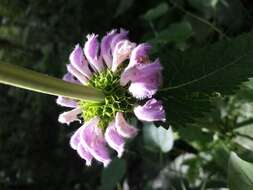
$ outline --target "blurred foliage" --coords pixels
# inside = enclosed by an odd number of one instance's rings
[[[159,94],[166,99],[168,120],[166,124],[155,123],[159,128],[141,123],[137,123],[142,130],[137,138],[128,144],[126,153],[121,160],[116,159],[105,170],[97,163],[88,168],[68,145],[69,138],[77,126],[63,127],[56,121],[62,109],[55,105],[55,98],[1,85],[0,128],[0,190],[58,189],[91,190],[98,189],[139,190],[219,190],[227,188],[231,181],[238,180],[239,187],[246,186],[244,172],[246,166],[253,161],[253,80],[245,81],[252,76],[252,43],[253,2],[249,0],[138,0],[107,0],[103,1],[71,0],[22,0],[0,0],[0,61],[19,65],[57,77],[61,77],[65,71],[65,65],[68,61],[68,55],[76,43],[83,43],[87,34],[93,32],[102,35],[113,28],[125,28],[130,31],[130,39],[137,42],[148,41],[153,44],[153,55],[160,57],[165,69],[164,88],[168,88]],[[173,150],[168,153],[172,133],[168,125],[173,128],[175,141]],[[202,79],[179,88],[174,88],[197,78]],[[252,180],[252,170],[247,167],[246,175]],[[232,151],[236,152],[240,158],[229,156]]]

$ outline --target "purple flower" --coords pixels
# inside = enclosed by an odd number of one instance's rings
[[[80,81],[79,81],[75,79],[74,78],[72,74],[68,72],[69,73],[67,73],[63,76],[63,80],[67,82],[73,83],[80,84]]]
[[[131,42],[127,40],[123,40],[119,42],[118,42],[115,47],[113,53],[113,54],[112,71],[115,72],[120,64],[124,62],[129,56],[131,54],[132,50],[136,45],[135,43],[131,43]]]
[[[154,95],[160,86],[161,84],[161,73],[162,67],[158,59],[153,62],[154,63],[142,64],[138,64],[125,70],[121,75],[120,82],[121,85],[124,86],[129,82],[131,82],[129,87],[129,91],[131,92],[133,96],[139,99],[150,98]]]
[[[115,126],[117,130],[118,133],[123,137],[128,138],[132,138],[137,135],[138,131],[138,129],[134,127],[129,124],[128,124],[124,118],[123,113],[119,112],[117,112],[115,119]]]
[[[105,132],[105,138],[107,142],[110,147],[117,151],[119,159],[123,154],[124,150],[125,140],[127,138],[132,138],[136,136],[138,132],[138,129],[130,125],[126,122],[124,118],[123,113],[119,112],[117,112],[115,119],[115,121],[111,122],[107,128]]]
[[[86,165],[89,166],[90,166],[92,161],[93,157],[89,151],[81,144],[80,136],[80,132],[82,128],[83,128],[89,123],[85,123],[87,124],[83,126],[78,129],[72,136],[70,140],[70,146],[75,150],[76,150],[79,156],[86,161]]]
[[[113,30],[110,32],[105,36],[103,38],[101,42],[101,55],[103,58],[108,68],[111,68],[112,64],[112,60],[111,43],[112,41],[115,36],[116,34],[117,36],[117,31],[115,30]]]
[[[111,52],[113,52],[118,42],[123,41],[121,40],[125,40],[129,37],[127,37],[128,33],[129,32],[123,29],[121,29],[120,32],[115,35],[112,40],[110,44]]]
[[[149,100],[142,106],[137,106],[134,108],[134,112],[136,116],[139,120],[151,122],[154,121],[161,121],[165,122],[166,121],[164,108],[163,107],[161,101],[157,101],[157,100],[153,98]]]
[[[82,84],[87,85],[88,81],[88,77],[87,79],[86,76],[85,76],[75,68],[72,64],[68,64],[67,67],[68,72],[70,73],[78,79]]]
[[[69,59],[72,66],[80,72],[80,73],[84,75],[89,79],[91,78],[92,74],[88,66],[88,64],[87,60],[85,60],[84,54],[82,48],[78,45],[76,45],[75,48],[70,55]]]
[[[71,122],[78,121],[80,122],[81,121],[78,117],[78,114],[82,113],[81,112],[81,108],[77,107],[78,108],[74,108],[73,110],[65,112],[59,115],[58,121],[61,123],[65,123],[69,125]]]
[[[102,131],[98,126],[99,120],[100,119],[96,117],[87,122],[85,126],[81,128],[80,133],[80,141],[81,143],[85,148],[94,158],[103,163],[104,166],[106,167],[111,161],[110,157]]]
[[[76,101],[75,101],[71,99],[60,96],[59,96],[56,101],[57,104],[62,106],[72,108],[76,108],[77,106],[77,105]]]
[[[152,62],[149,58],[150,45],[146,43],[137,45],[128,39],[128,32],[122,29],[119,31],[113,30],[102,38],[101,44],[99,44],[98,35],[92,34],[88,36],[83,48],[77,44],[69,57],[70,62],[67,66],[68,73],[62,79],[68,82],[91,86],[100,90],[105,93],[105,98],[104,102],[91,102],[84,100],[74,100],[64,97],[58,97],[56,101],[59,105],[73,109],[59,115],[59,122],[69,125],[73,121],[85,122],[82,126],[74,132],[70,140],[70,145],[85,162],[87,166],[91,165],[93,159],[103,163],[105,168],[111,161],[111,156],[109,147],[117,152],[118,158],[123,155],[125,148],[127,139],[131,139],[137,135],[139,130],[126,121],[125,116],[130,115],[131,109],[139,120],[151,122],[154,121],[165,121],[165,112],[160,101],[155,100],[152,96],[156,93],[161,84],[162,78],[162,67],[158,59]],[[141,107],[139,99],[152,98],[148,100]],[[132,102],[133,98],[127,96],[131,96],[127,91],[135,98],[135,103]]]
[[[84,46],[84,52],[87,59],[91,65],[94,70],[98,72],[100,72],[104,69],[104,65],[102,59],[102,57],[98,54],[99,52],[99,43],[97,39],[98,35],[92,34],[91,35],[87,35],[87,40]]]
[[[112,122],[107,128],[105,132],[105,138],[107,142],[110,147],[117,151],[119,159],[121,157],[124,151],[125,140],[124,139],[117,131],[116,127],[115,126],[115,122]]]
[[[148,54],[151,49],[151,45],[147,43],[144,43],[139,45],[132,51],[128,67],[127,68],[127,69],[136,65],[144,63],[149,63],[149,58]]]

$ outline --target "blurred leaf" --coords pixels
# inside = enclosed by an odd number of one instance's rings
[[[251,103],[253,102],[253,82],[252,78],[250,79],[248,79],[250,80],[246,82],[242,85],[241,85],[240,89],[236,95],[238,98],[243,100],[244,101]]]
[[[150,21],[152,21],[160,17],[166,13],[167,13],[167,12],[169,9],[168,5],[166,5],[168,4],[164,2],[160,4],[154,8],[149,10],[142,16],[145,20]]]
[[[177,43],[183,42],[187,40],[192,34],[192,28],[189,22],[182,22],[180,23],[176,23],[172,24],[166,29],[158,33],[157,37],[155,37],[152,41],[151,39],[151,43],[162,43],[164,44],[172,42]]]
[[[117,183],[119,183],[122,178],[124,175],[126,171],[126,164],[125,160],[121,159],[119,159],[115,158],[109,165],[106,169],[105,167],[102,173],[102,184],[100,188],[100,190],[113,190]]]
[[[253,188],[253,164],[245,161],[239,158],[236,154],[232,152],[230,155],[228,170],[228,185],[230,189],[231,190],[252,190]]]
[[[143,136],[146,146],[151,146],[148,148],[154,148],[155,151],[157,147],[158,148],[163,152],[168,152],[172,149],[174,140],[173,137],[173,132],[171,128],[171,127],[168,129],[166,129],[161,126],[157,127],[152,123],[146,123],[143,128]]]
[[[214,8],[217,4],[219,1],[220,0],[188,0],[191,5],[196,8],[202,10],[205,8],[209,8],[210,7]]]
[[[179,127],[177,130],[178,133],[180,137],[196,148],[200,148],[200,147],[208,145],[213,139],[213,135],[210,133],[204,132],[200,127],[192,126],[188,126],[186,127]]]
[[[229,160],[230,154],[229,150],[226,146],[221,140],[218,144],[217,142],[214,147],[212,147],[213,156],[214,161],[218,167],[221,173],[222,171],[225,175],[226,174]]]
[[[236,33],[242,30],[242,28],[245,23],[246,20],[246,22],[250,22],[249,24],[253,23],[252,22],[247,20],[246,18],[248,13],[244,6],[242,1],[240,0],[227,0],[227,5],[219,6],[217,6],[217,9],[216,14],[218,15],[217,17],[217,21],[219,25],[228,27],[226,33]]]
[[[194,38],[198,42],[206,44],[206,41],[210,34],[210,33],[214,32],[216,32],[209,28],[211,27],[209,26],[193,17],[188,15],[185,15],[184,19],[189,22],[192,27],[192,31]]]
[[[119,17],[118,16],[123,14],[133,5],[134,1],[135,0],[121,0],[117,8],[115,15],[115,17]]]
[[[251,125],[247,125],[239,128],[234,131],[238,134],[234,140],[243,147],[249,150],[253,150],[253,124],[249,124]]]

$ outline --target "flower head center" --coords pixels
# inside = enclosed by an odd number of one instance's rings
[[[84,100],[79,101],[79,104],[82,110],[82,116],[85,122],[95,117],[99,117],[100,119],[99,127],[104,130],[108,125],[115,117],[117,112],[129,113],[133,111],[133,106],[135,102],[134,98],[130,95],[125,88],[121,86],[119,81],[120,79],[120,72],[114,73],[109,69],[93,75],[91,79],[87,85],[101,90],[102,90],[105,95],[104,102],[95,102]]]

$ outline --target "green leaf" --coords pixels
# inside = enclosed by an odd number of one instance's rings
[[[203,48],[191,49],[184,52],[174,51],[164,48],[160,50],[160,59],[164,66],[164,80],[165,88],[161,90],[160,94],[166,103],[168,118],[169,122],[174,125],[184,125],[188,122],[193,122],[196,118],[200,117],[211,108],[211,103],[216,96],[220,94],[225,95],[231,95],[238,89],[240,84],[253,76],[253,37],[252,33],[247,33],[233,39],[221,41]]]
[[[181,127],[177,129],[177,132],[180,138],[182,139],[193,146],[194,147],[200,149],[205,146],[207,146],[211,143],[213,139],[213,135],[212,133],[208,133],[204,131],[199,127],[193,126],[188,126],[186,127]]]
[[[228,185],[230,189],[231,190],[252,190],[253,188],[253,164],[245,161],[239,158],[235,153],[231,153],[230,156],[228,170]]]
[[[233,140],[242,146],[243,147],[249,150],[253,150],[253,124],[249,124],[251,125],[247,125],[239,128],[234,131],[238,134],[237,135],[236,138]]]
[[[203,10],[205,8],[215,8],[216,4],[217,6],[218,0],[189,0],[189,3],[194,7],[200,10]]]
[[[123,14],[134,4],[134,0],[126,0],[128,1],[124,0],[120,0],[119,4],[117,8],[116,12],[114,16],[117,17]]]
[[[173,143],[173,132],[171,128],[171,127],[168,129],[166,129],[161,126],[157,127],[152,123],[145,123],[143,129],[143,136],[145,144],[149,149],[156,150],[158,147],[158,151],[167,152],[168,152],[172,149]]]
[[[100,190],[113,190],[117,183],[119,183],[122,178],[124,175],[126,171],[126,164],[125,160],[115,158],[106,169],[105,167],[102,173],[102,184],[100,188]]]
[[[151,39],[151,43],[162,43],[164,44],[172,42],[177,43],[183,42],[187,40],[192,34],[192,28],[189,22],[179,22],[181,23],[176,23],[172,24],[166,29],[158,33],[157,37],[152,40]]]
[[[166,13],[167,13],[168,9],[169,9],[167,3],[164,2],[155,7],[149,10],[142,16],[145,20],[150,21],[152,21],[160,17]]]

